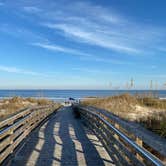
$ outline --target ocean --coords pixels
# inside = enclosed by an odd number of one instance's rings
[[[50,99],[56,101],[64,101],[68,99],[70,97],[77,99],[82,99],[88,97],[103,97],[117,95],[125,93],[129,93],[133,95],[137,93],[140,94],[146,94],[150,92],[152,92],[148,90],[0,90],[0,99],[13,97],[14,96],[18,96],[26,98],[26,97],[30,97],[41,98],[39,97]],[[159,90],[154,92],[160,97],[158,98],[166,98],[166,90]]]

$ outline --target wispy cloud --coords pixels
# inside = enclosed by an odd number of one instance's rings
[[[33,14],[36,18],[37,22],[36,23],[49,28],[54,31],[53,35],[59,34],[65,37],[71,41],[86,44],[103,48],[111,51],[120,53],[124,55],[144,55],[155,54],[157,51],[157,46],[160,42],[160,46],[166,47],[165,43],[166,31],[164,27],[157,27],[152,25],[148,25],[143,23],[137,23],[130,19],[126,16],[119,13],[110,7],[109,8],[98,5],[89,2],[81,1],[83,2],[78,1],[66,2],[66,5],[60,1],[52,2],[48,4],[44,1],[40,1],[40,4],[33,1],[27,2],[19,2],[19,6],[21,10],[25,12],[25,14]],[[85,10],[87,12],[81,12]],[[41,43],[40,39],[38,42]]]
[[[97,6],[93,4],[84,2],[75,2],[66,7],[60,6],[57,12],[50,11],[46,14],[44,18],[45,22],[40,24],[54,30],[54,32],[59,31],[65,37],[74,40],[72,41],[80,42],[108,49],[125,54],[136,55],[146,55],[154,53],[156,50],[156,46],[160,43],[165,46],[164,42],[166,37],[164,27],[159,27],[147,25],[143,23],[137,23],[117,13],[115,13],[110,9],[105,8],[101,6]],[[82,13],[79,11],[83,11],[86,10],[86,13]]]
[[[125,37],[121,32],[122,28],[124,29],[123,25],[127,23],[126,19],[111,10],[98,5],[93,4],[88,2],[71,2],[64,6],[64,4],[58,1],[47,6],[42,6],[40,9],[36,6],[29,6],[23,7],[23,10],[29,13],[34,14],[38,17],[43,21],[42,25],[55,30],[55,34],[59,29],[62,33],[61,34],[77,42],[81,42],[92,45],[98,46],[104,48],[110,49],[118,52],[130,54],[139,54],[141,51],[137,46],[133,44],[133,40],[131,41],[130,33],[129,34],[127,30]],[[82,13],[82,11],[86,10],[86,13]],[[58,9],[55,12],[54,8]],[[43,11],[41,15],[40,11]]]
[[[83,1],[85,2],[75,2],[69,6],[69,10],[73,11],[80,14],[80,13],[82,14],[81,10],[82,11],[86,11],[87,12],[83,15],[85,16],[93,18],[95,20],[103,22],[103,21],[106,22],[115,24],[118,23],[118,24],[123,22],[124,20],[123,18],[110,8],[108,11],[108,9],[103,7],[99,5],[94,5],[93,3],[87,2]],[[75,8],[73,10],[73,6],[74,4]]]
[[[122,60],[118,60],[109,58],[105,58],[101,56],[98,56],[87,53],[76,49],[73,49],[62,46],[56,45],[54,43],[54,45],[46,43],[32,43],[32,45],[43,48],[44,49],[46,49],[52,51],[59,52],[68,53],[66,54],[74,55],[78,56],[81,60],[101,62],[116,64],[131,64],[128,62],[126,62]]]
[[[85,56],[89,57],[90,55],[79,51],[74,49],[67,48],[62,46],[59,46],[54,44],[54,45],[42,43],[32,43],[32,45],[40,47],[46,49],[58,52],[69,53],[69,54],[78,55]]]
[[[96,45],[102,47],[111,49],[119,52],[132,53],[139,53],[140,51],[138,49],[130,47],[124,44],[120,43],[119,42],[119,41],[112,40],[110,36],[106,35],[103,34],[98,32],[92,31],[90,31],[86,29],[84,29],[80,26],[76,26],[64,24],[45,24],[46,26],[50,28],[62,30],[66,35],[73,38],[74,39],[75,37],[77,41],[84,42],[92,45]],[[113,36],[112,38],[114,38]]]
[[[29,13],[37,13],[42,11],[40,8],[32,6],[27,6],[23,7],[23,10]]]
[[[94,74],[96,75],[97,74],[103,75],[108,74],[106,75],[115,74],[115,72],[106,70],[100,70],[95,68],[91,68],[85,67],[87,68],[83,67],[74,67],[76,68],[72,68],[71,70],[81,72],[83,73]]]
[[[82,57],[79,59],[91,61],[95,62],[93,61],[100,62],[107,63],[119,65],[125,65],[123,64],[128,65],[132,64],[132,62],[121,60],[110,58],[105,58],[101,56],[90,56],[88,57]]]
[[[2,71],[12,73],[25,74],[36,75],[40,74],[35,72],[23,70],[15,67],[12,67],[0,65],[0,71]]]
[[[27,75],[36,76],[46,77],[50,77],[50,75],[44,74],[42,74],[38,72],[31,71],[22,69],[16,67],[8,66],[0,65],[0,71],[5,72],[19,74]]]

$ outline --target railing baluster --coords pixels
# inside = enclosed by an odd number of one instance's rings
[[[136,137],[136,143],[141,147],[143,147],[143,142],[140,138]],[[143,161],[143,158],[138,154],[140,153],[136,153],[137,159],[141,161]]]
[[[8,119],[4,121],[0,122],[0,165],[13,151],[28,134],[44,119],[49,115],[55,110],[54,106],[39,106],[41,107],[28,108],[27,110],[23,110],[23,111]]]
[[[109,118],[107,117],[99,111],[99,113],[97,110],[93,109],[91,110],[83,107],[79,107],[80,111],[83,116],[85,121],[89,124],[90,128],[94,131],[101,141],[109,153],[110,155],[116,163],[114,164],[121,165],[136,165],[140,166],[147,165],[162,166],[164,165],[160,159],[154,156],[143,148],[143,141],[144,140],[140,139],[137,135],[135,141],[126,136],[126,132],[125,134],[122,132],[120,124],[116,122],[115,121],[113,126],[109,121]],[[114,120],[110,119],[112,123],[112,121]],[[134,134],[133,132],[132,135]],[[111,142],[110,140],[111,137]]]

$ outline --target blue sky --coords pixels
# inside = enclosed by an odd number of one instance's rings
[[[40,0],[36,1],[32,0],[5,0],[0,2],[0,88],[19,89],[33,88],[42,89],[125,89],[133,77],[136,89],[144,89],[148,88],[151,80],[153,80],[153,88],[156,86],[161,89],[166,81],[166,13],[165,8],[166,4],[166,0],[153,0],[149,1],[141,0],[111,0],[107,1],[101,0],[66,1],[62,0]]]

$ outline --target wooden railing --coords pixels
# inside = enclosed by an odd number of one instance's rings
[[[166,165],[165,160],[166,162],[166,140],[161,138],[160,137],[145,129],[139,125],[135,123],[130,123],[123,120],[112,114],[107,111],[91,107],[75,106],[80,113],[82,118],[83,118],[85,123],[92,129],[99,138],[103,144],[114,161],[116,165],[124,166],[131,166],[136,165],[141,166],[146,165],[153,166],[151,165],[158,166]]]
[[[49,115],[55,111],[55,107],[53,105],[51,106],[40,106],[32,108],[29,108],[1,122],[0,123],[0,165],[9,155],[13,153],[13,152],[16,148],[31,131],[43,120]]]

